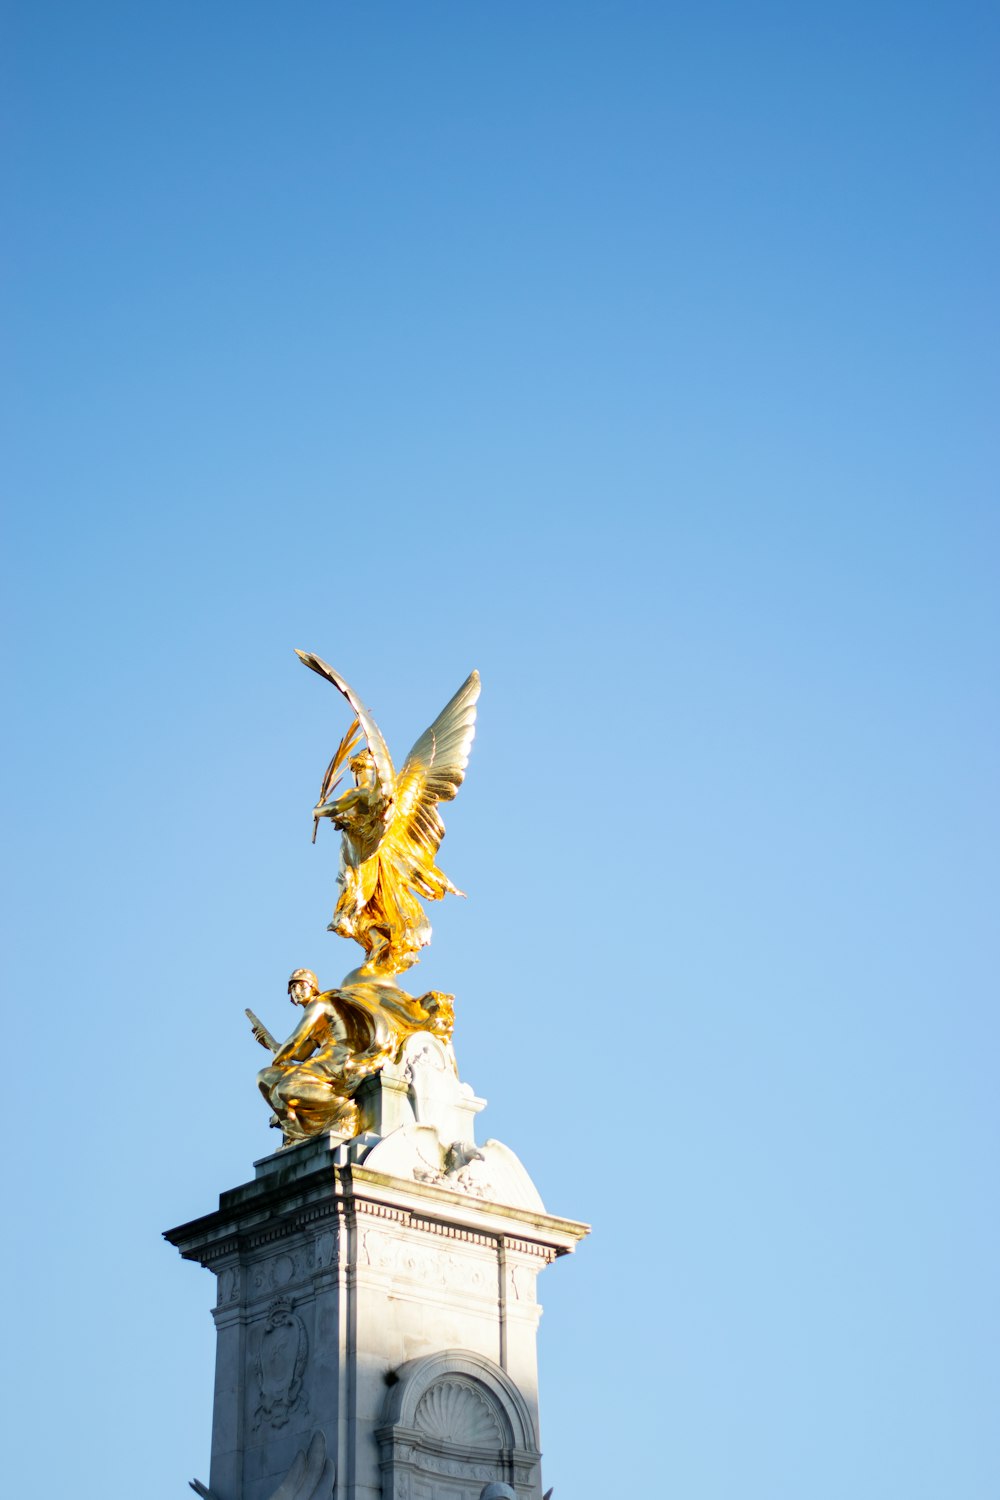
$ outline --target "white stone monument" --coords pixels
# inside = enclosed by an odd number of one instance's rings
[[[396,985],[431,939],[423,903],[458,891],[435,861],[445,831],[438,805],[452,801],[464,779],[481,685],[474,671],[412,748],[398,773],[372,714],[341,675],[313,653],[297,653],[347,700],[355,717],[324,774],[312,823],[330,822],[342,833],[337,901],[329,929],[361,946],[365,960],[335,989],[322,991],[312,970],[296,969],[289,980],[289,998],[303,1013],[290,1037],[282,1043],[248,1010],[254,1036],[271,1056],[256,1081],[284,1138],[282,1149],[256,1163],[255,1179],[221,1195],[218,1211],[167,1232],[169,1242],[217,1275],[217,1353],[210,1481],[191,1485],[206,1500],[542,1500],[536,1348],[536,1274],[587,1234],[587,1226],[549,1215],[517,1156],[497,1141],[475,1145],[475,1118],[485,1103],[459,1080],[451,1043],[454,997],[434,991],[416,997]],[[348,768],[356,785],[335,796]]]
[[[219,1210],[166,1233],[182,1255],[211,1269],[217,1277],[217,1353],[210,1485],[194,1484],[199,1494],[220,1500],[479,1500],[482,1495],[542,1500],[538,1417],[536,1276],[546,1264],[575,1248],[587,1226],[549,1215],[518,1157],[495,1140],[476,1147],[473,1122],[484,1104],[455,1075],[450,1049],[426,1033],[410,1037],[399,1061],[367,1081],[358,1095],[365,1130],[349,1140],[330,1132],[257,1161],[254,1180],[221,1195]]]

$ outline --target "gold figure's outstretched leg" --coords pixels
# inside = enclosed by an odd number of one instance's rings
[[[339,895],[327,930],[349,939],[355,936],[354,921],[360,910],[359,898],[361,894],[360,883],[356,870],[345,864],[338,875]]]

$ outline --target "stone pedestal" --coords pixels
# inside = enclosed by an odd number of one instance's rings
[[[212,1500],[340,1500],[478,1500],[489,1483],[506,1483],[520,1500],[541,1500],[536,1349],[538,1271],[577,1245],[587,1226],[548,1215],[519,1160],[497,1141],[475,1147],[472,1124],[483,1103],[455,1078],[446,1050],[432,1038],[420,1037],[398,1068],[370,1081],[361,1108],[367,1131],[349,1142],[325,1135],[258,1161],[254,1180],[221,1195],[218,1211],[167,1232],[182,1255],[210,1268],[217,1276],[217,1353],[210,1493]]]

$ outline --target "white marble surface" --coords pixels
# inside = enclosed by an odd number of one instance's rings
[[[263,1158],[254,1180],[222,1196],[218,1212],[168,1233],[182,1253],[210,1267],[218,1276],[216,1385],[210,1489],[216,1500],[270,1500],[300,1454],[320,1432],[337,1471],[336,1500],[478,1500],[489,1482],[512,1484],[516,1500],[541,1500],[536,1344],[538,1271],[577,1244],[587,1227],[547,1214],[524,1166],[501,1142],[474,1143],[474,1125],[483,1104],[455,1075],[451,1052],[433,1039],[417,1039],[401,1060],[391,1116],[405,1121],[383,1137],[374,1132],[350,1143],[322,1138]]]

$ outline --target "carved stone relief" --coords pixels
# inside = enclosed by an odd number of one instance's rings
[[[450,1133],[436,1125],[416,1123],[403,1126],[375,1144],[364,1160],[365,1166],[388,1175],[441,1187],[491,1202],[544,1212],[542,1201],[523,1166],[513,1152],[495,1140],[487,1141],[481,1149],[472,1140],[468,1122],[456,1117]]]
[[[500,1367],[473,1351],[454,1349],[418,1359],[402,1366],[386,1400],[384,1425],[378,1434],[387,1494],[399,1500],[478,1500],[486,1486],[509,1484],[515,1496],[537,1493],[538,1455],[531,1415],[520,1393]]]
[[[240,1268],[235,1266],[223,1269],[219,1274],[218,1283],[218,1306],[223,1306],[239,1300],[241,1285]]]
[[[331,1500],[336,1480],[336,1466],[327,1454],[326,1438],[321,1430],[316,1429],[306,1449],[299,1450],[288,1472],[272,1495],[270,1500]],[[191,1480],[190,1487],[204,1500],[219,1500],[213,1492],[197,1480]]]
[[[416,1461],[422,1471],[433,1473],[460,1479],[473,1479],[479,1481],[488,1481],[495,1478],[497,1464],[471,1461],[464,1458],[447,1458],[425,1451],[420,1451]]]
[[[482,1164],[485,1160],[483,1154],[474,1147],[457,1142],[445,1151],[438,1149],[435,1153],[438,1159],[434,1160],[416,1145],[417,1160],[412,1173],[414,1180],[460,1192],[491,1201],[497,1194],[491,1181],[483,1172]]]
[[[448,1251],[435,1248],[418,1246],[394,1238],[379,1230],[365,1229],[362,1235],[362,1260],[377,1270],[419,1281],[422,1285],[484,1293],[491,1284],[495,1290],[495,1277],[484,1267]]]
[[[412,1104],[417,1123],[433,1126],[452,1139],[460,1132],[456,1127],[461,1105],[472,1096],[472,1089],[459,1082],[450,1050],[438,1038],[422,1033],[408,1039],[403,1051],[403,1076],[409,1084]]]
[[[257,1300],[272,1293],[281,1294],[294,1283],[303,1280],[316,1265],[316,1248],[310,1244],[305,1247],[294,1251],[283,1251],[278,1254],[256,1260],[245,1268],[246,1282],[250,1299]]]
[[[265,1421],[275,1428],[285,1425],[293,1414],[308,1411],[308,1405],[303,1389],[303,1380],[308,1354],[308,1342],[305,1327],[300,1317],[294,1312],[292,1299],[279,1296],[269,1307],[266,1322],[261,1332],[254,1366],[258,1395],[253,1424],[256,1431]]]
[[[420,1431],[431,1438],[476,1447],[499,1448],[502,1444],[502,1436],[495,1416],[484,1396],[469,1382],[456,1377],[438,1382],[423,1395],[416,1409],[415,1424]]]
[[[508,1282],[509,1294],[514,1300],[533,1304],[537,1301],[536,1292],[536,1272],[527,1266],[517,1264],[508,1267]]]
[[[333,1264],[336,1247],[336,1237],[332,1231],[327,1230],[318,1235],[315,1244],[316,1265],[321,1268],[328,1267]]]
[[[287,1253],[283,1253],[274,1258],[270,1264],[272,1285],[276,1287],[286,1286],[294,1278],[296,1271],[296,1262],[295,1257]]]

